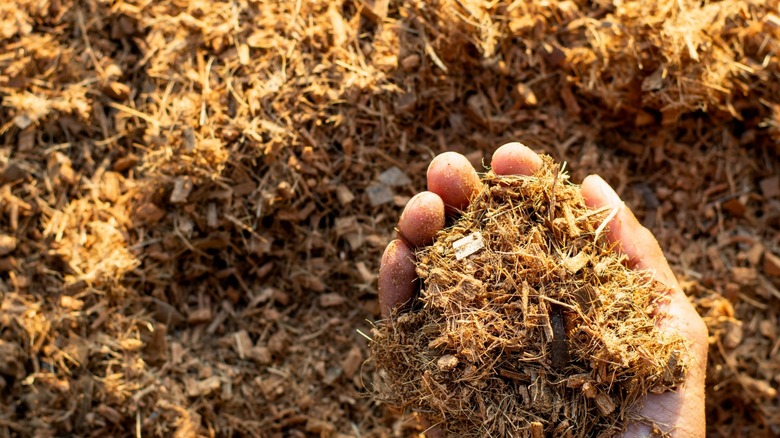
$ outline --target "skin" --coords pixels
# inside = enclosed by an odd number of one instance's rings
[[[704,390],[708,343],[706,326],[682,290],[657,241],[649,230],[643,227],[628,207],[624,205],[613,189],[598,175],[590,175],[582,182],[582,193],[588,206],[594,208],[618,206],[619,210],[606,229],[606,237],[616,245],[616,250],[628,256],[632,268],[652,272],[657,280],[667,286],[669,304],[660,310],[666,314],[660,326],[661,330],[678,331],[689,343],[690,352],[688,374],[676,392],[647,395],[639,414],[673,436],[694,438],[705,436],[705,413]],[[478,175],[466,158],[457,153],[447,152],[435,157],[428,169],[428,191],[417,196],[405,208],[398,225],[399,238],[389,244],[383,256],[379,276],[379,297],[383,316],[387,317],[394,308],[408,306],[413,298],[417,283],[413,248],[432,243],[436,233],[445,224],[445,214],[455,214],[468,206],[468,199],[482,187]],[[510,143],[499,148],[493,155],[492,170],[499,175],[531,175],[542,163],[541,157],[520,143]],[[633,424],[624,432],[623,437],[641,437],[650,435],[650,428],[644,424]]]

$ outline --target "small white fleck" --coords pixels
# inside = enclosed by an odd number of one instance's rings
[[[482,235],[480,232],[475,232],[452,243],[455,251],[456,259],[461,260],[466,257],[475,253],[484,247],[484,243]]]

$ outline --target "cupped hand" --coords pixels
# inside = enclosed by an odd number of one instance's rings
[[[689,342],[689,364],[686,379],[674,392],[647,395],[638,414],[648,421],[630,425],[623,435],[627,437],[647,436],[653,432],[648,424],[654,424],[661,432],[681,437],[705,437],[705,413],[704,390],[708,343],[706,326],[682,290],[657,241],[649,230],[642,226],[628,207],[624,205],[614,190],[598,175],[589,175],[582,183],[582,192],[587,206],[596,209],[604,207],[620,209],[608,225],[606,235],[619,251],[626,255],[633,268],[653,273],[655,279],[666,285],[669,296],[668,304],[662,309],[666,317],[661,319],[661,330],[676,331]],[[409,306],[417,288],[414,248],[431,244],[437,232],[444,227],[446,216],[456,214],[467,207],[470,199],[481,189],[480,179],[470,162],[462,155],[447,151],[433,159],[427,171],[428,190],[413,197],[404,209],[397,226],[400,237],[389,244],[383,255],[379,275],[379,299],[383,317],[389,316],[394,309]],[[497,175],[532,175],[542,164],[542,158],[520,143],[510,143],[496,150],[491,163],[492,169]]]

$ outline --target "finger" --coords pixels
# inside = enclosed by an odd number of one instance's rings
[[[401,240],[395,239],[388,245],[382,257],[378,279],[379,299],[382,316],[387,318],[395,308],[404,306],[411,301],[414,293],[417,276],[415,270],[415,257],[408,245]]]
[[[500,175],[532,175],[540,168],[543,163],[541,157],[523,144],[515,142],[503,145],[496,150],[493,155],[491,165],[495,174]]]
[[[676,425],[675,433],[679,433],[683,436],[700,437],[705,429],[704,391],[706,371],[708,342],[706,325],[682,290],[657,241],[649,230],[641,225],[629,208],[624,205],[617,194],[603,179],[596,175],[589,175],[582,183],[582,193],[588,206],[592,208],[619,208],[617,213],[607,226],[607,239],[617,245],[618,249],[627,256],[635,268],[655,272],[655,278],[671,288],[670,301],[664,308],[665,319],[660,323],[660,327],[676,331],[687,341],[690,348],[689,355],[691,360],[685,382],[674,392],[648,395],[639,414],[662,423]],[[635,425],[622,435],[626,437],[643,436],[650,430],[644,425]]]
[[[679,288],[677,281],[657,241],[650,231],[639,222],[632,212],[622,201],[615,191],[599,175],[590,175],[583,180],[581,188],[587,206],[593,208],[618,208],[618,212],[608,224],[606,235],[610,242],[616,244],[619,251],[628,256],[632,267],[655,272],[656,278],[671,287]]]
[[[445,210],[444,203],[439,195],[432,192],[421,192],[413,197],[406,205],[398,223],[398,233],[413,247],[418,247],[428,245],[432,242],[437,232],[444,227],[445,221]]]
[[[470,200],[480,189],[482,185],[478,176],[472,165],[463,155],[453,152],[446,152],[439,155],[432,160],[427,171],[428,190],[440,196],[446,207],[448,214],[460,210],[464,210],[468,205]]]

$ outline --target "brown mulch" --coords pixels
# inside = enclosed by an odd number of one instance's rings
[[[412,414],[398,414],[369,399],[365,387],[374,378],[363,333],[379,315],[375,281],[379,258],[407,198],[424,189],[426,164],[436,154],[449,149],[464,153],[481,170],[499,144],[518,140],[567,164],[575,183],[591,172],[604,175],[658,238],[678,276],[711,330],[708,378],[708,432],[713,436],[772,436],[780,434],[780,337],[778,319],[780,312],[780,17],[777,0],[562,2],[459,0],[391,2],[380,0],[315,1],[21,0],[0,5],[0,436],[226,436],[405,436],[420,429]]]

